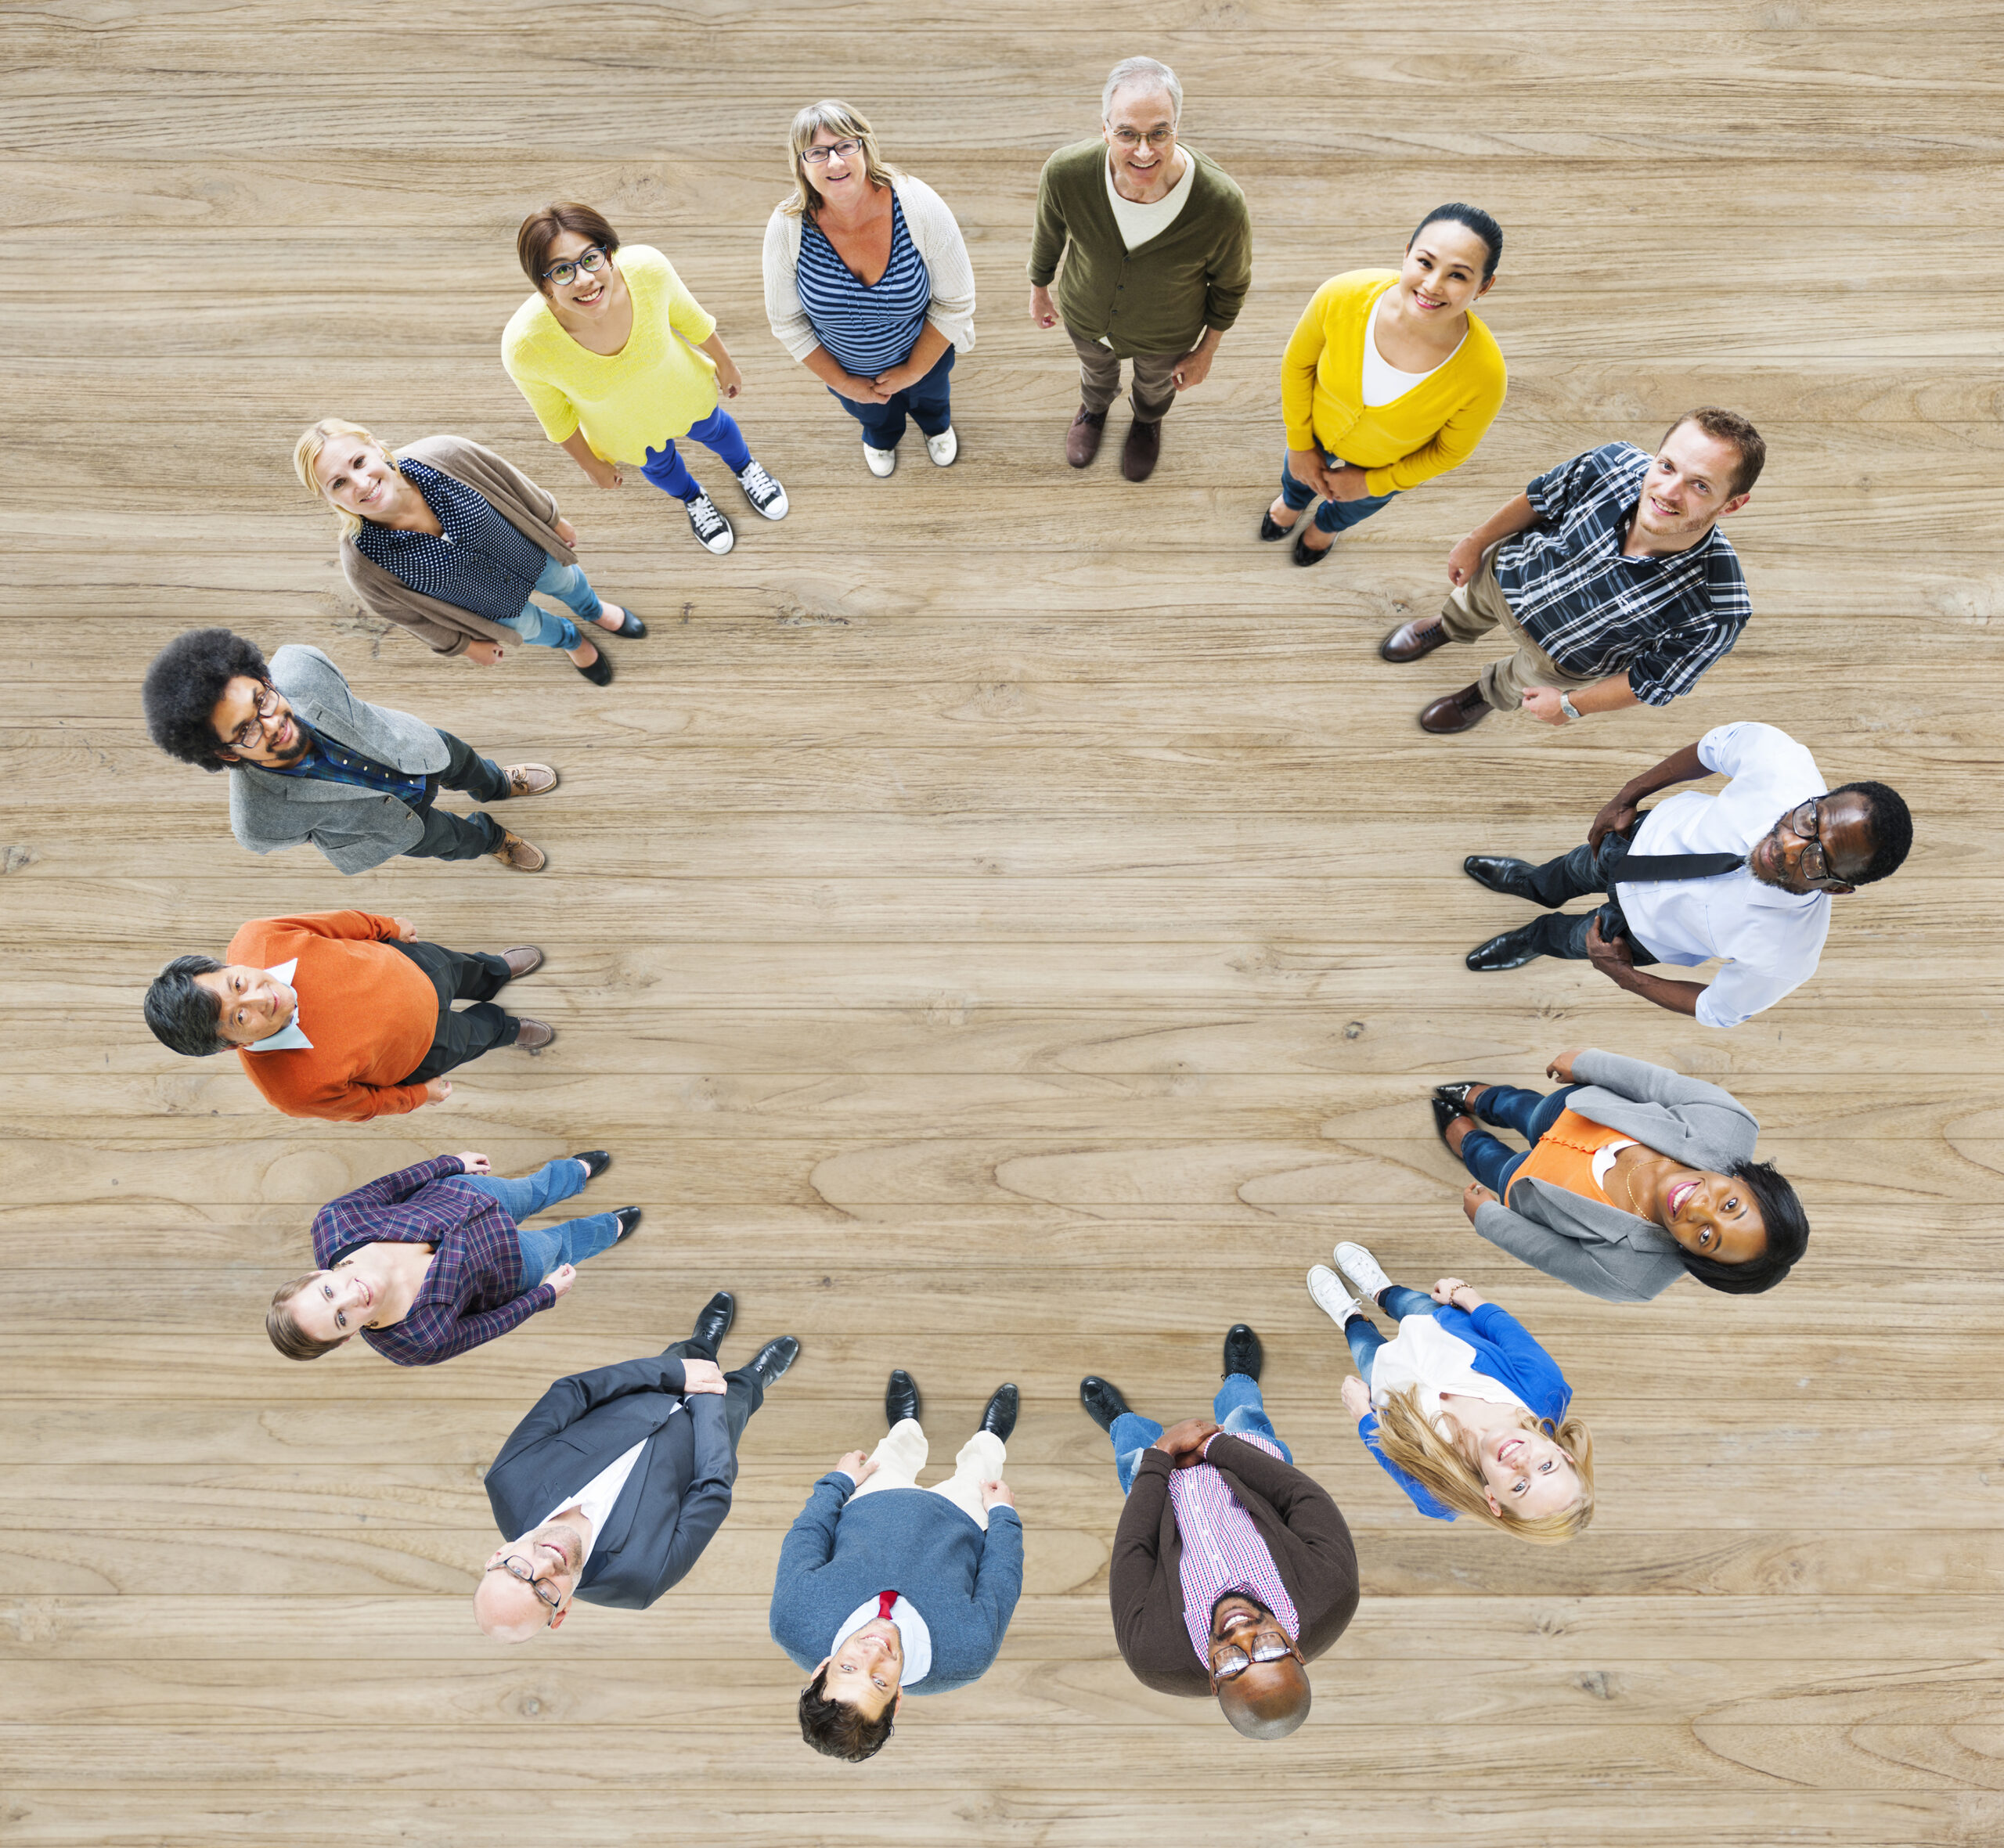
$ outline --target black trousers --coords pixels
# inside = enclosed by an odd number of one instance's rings
[[[425,825],[420,841],[405,851],[405,856],[463,861],[496,852],[501,846],[505,830],[490,816],[479,811],[463,817],[433,807],[440,788],[469,792],[481,802],[506,800],[511,788],[503,769],[460,739],[441,729],[438,735],[449,747],[449,763],[443,771],[429,777],[416,810]]]
[[[745,1424],[762,1403],[763,1385],[747,1368],[725,1374],[724,1413],[733,1452],[740,1442]],[[715,1361],[715,1354],[690,1339],[672,1343],[662,1352],[669,1356],[685,1360],[693,1358]]]
[[[1603,837],[1598,850],[1584,845],[1534,870],[1529,883],[1537,902],[1555,910],[1575,898],[1610,892],[1609,880],[1630,852],[1635,828],[1623,833],[1612,832]],[[1573,915],[1555,915],[1535,920],[1530,927],[1542,954],[1568,960],[1587,960],[1587,938],[1595,917],[1600,918],[1602,938],[1627,938],[1635,966],[1653,965],[1656,960],[1629,931],[1617,897],[1611,897],[1598,911]]]
[[[520,1031],[520,1021],[494,1003],[492,998],[511,978],[505,958],[489,953],[460,953],[431,942],[393,941],[390,946],[412,959],[428,976],[439,998],[439,1019],[431,1049],[418,1067],[400,1082],[405,1084],[424,1083],[478,1057],[494,1046],[513,1044]],[[455,1000],[471,1000],[477,1005],[456,1011],[452,1004]]]

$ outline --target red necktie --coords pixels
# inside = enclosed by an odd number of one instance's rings
[[[893,1607],[899,1594],[895,1590],[880,1591],[877,1616],[878,1619],[888,1620],[892,1619]]]

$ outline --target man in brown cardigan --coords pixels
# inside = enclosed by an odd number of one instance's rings
[[[1081,1402],[1112,1438],[1126,1501],[1111,1561],[1110,1597],[1118,1648],[1137,1677],[1159,1692],[1195,1697],[1213,1694],[1232,1726],[1249,1738],[1285,1738],[1306,1720],[1311,1700],[1307,1664],[1330,1648],[1347,1626],[1358,1602],[1357,1566],[1349,1529],[1328,1493],[1297,1468],[1265,1416],[1258,1384],[1263,1358],[1257,1335],[1241,1323],[1225,1337],[1224,1384],[1213,1403],[1214,1421],[1194,1417],[1169,1429],[1131,1410],[1116,1388],[1096,1375],[1081,1381]]]

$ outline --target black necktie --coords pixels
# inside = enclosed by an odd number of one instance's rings
[[[1630,854],[1624,857],[1609,876],[1609,888],[1624,883],[1686,881],[1718,877],[1740,869],[1746,863],[1743,854],[1721,853],[1660,856]]]

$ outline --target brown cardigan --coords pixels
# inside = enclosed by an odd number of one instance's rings
[[[1218,1468],[1265,1540],[1300,1619],[1298,1646],[1310,1661],[1330,1648],[1347,1626],[1359,1601],[1357,1567],[1350,1531],[1329,1494],[1301,1471],[1227,1434],[1220,1433],[1209,1443],[1206,1461]],[[1119,1523],[1111,1564],[1111,1600],[1117,1644],[1127,1665],[1144,1684],[1165,1694],[1205,1697],[1209,1695],[1207,1670],[1193,1649],[1184,1618],[1180,1569],[1181,1544],[1169,1490],[1172,1465],[1166,1454],[1152,1448],[1144,1453]]]
[[[496,453],[470,439],[443,434],[421,439],[397,451],[395,456],[417,459],[481,493],[512,526],[564,564],[575,564],[576,554],[558,538],[553,526],[560,514],[554,497]],[[368,614],[403,625],[440,654],[456,655],[475,640],[511,644],[521,640],[516,632],[454,605],[414,591],[359,552],[351,536],[344,535],[337,549],[344,578]]]

